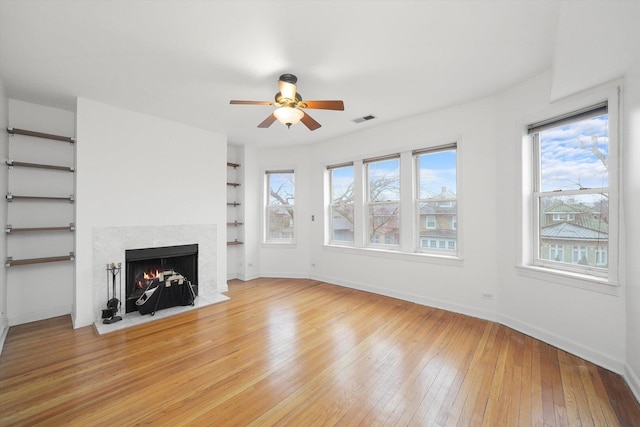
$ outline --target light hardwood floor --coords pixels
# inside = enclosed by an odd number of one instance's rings
[[[117,426],[141,424],[162,425],[417,425],[558,426],[563,425],[640,426],[640,406],[619,376],[535,339],[495,323],[316,281],[292,279],[260,279],[248,282],[230,281],[229,301],[99,337],[90,326],[73,331],[69,316],[11,327],[0,360],[0,425],[44,425]]]

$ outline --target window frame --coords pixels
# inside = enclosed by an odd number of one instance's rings
[[[620,120],[622,80],[618,80],[580,94],[549,105],[546,110],[541,110],[537,115],[521,121],[521,143],[519,153],[521,164],[521,176],[519,214],[520,232],[518,236],[518,249],[516,270],[519,275],[534,279],[611,295],[618,295],[619,291],[620,215],[620,193],[621,172],[620,149],[621,145],[620,132]],[[605,276],[590,275],[588,269],[567,270],[552,268],[553,264],[550,260],[547,265],[534,264],[534,254],[538,243],[534,237],[538,219],[532,197],[533,188],[533,160],[532,137],[528,133],[527,125],[558,116],[603,102],[608,102],[609,126],[609,151],[608,156],[609,178],[609,226],[608,269]],[[565,247],[565,261],[568,255]]]
[[[354,159],[338,159],[332,162],[324,162],[324,216],[323,227],[324,231],[323,250],[341,254],[355,254],[392,259],[427,263],[431,264],[455,266],[459,267],[463,265],[462,207],[462,182],[461,178],[462,148],[460,135],[430,144],[423,144],[406,147],[399,152],[380,152]],[[419,238],[415,201],[416,171],[414,153],[418,151],[432,150],[451,145],[456,146],[456,169],[457,195],[456,225],[457,239],[454,250],[420,250],[421,243],[430,245],[430,241]],[[368,242],[368,226],[367,193],[368,181],[366,165],[370,161],[393,157],[400,157],[400,179],[401,183],[399,204],[400,210],[398,217],[401,224],[399,245],[388,245]],[[331,199],[330,168],[353,162],[355,179],[354,188],[354,244],[345,245],[341,242],[332,240],[331,217]],[[451,242],[445,242],[446,247],[450,246]],[[437,246],[437,240],[433,240]]]
[[[416,252],[428,254],[451,256],[458,256],[459,246],[458,241],[460,234],[458,229],[459,201],[459,157],[458,142],[451,143],[412,151],[412,162],[414,170],[414,202],[414,213],[416,220],[417,227],[414,239]],[[456,195],[455,199],[449,198],[431,198],[421,199],[420,188],[421,179],[419,161],[420,156],[425,155],[433,154],[452,150],[455,154],[455,161]],[[436,237],[437,243],[437,247],[430,245],[427,247],[421,246],[420,227],[420,207],[422,203],[434,203],[441,207],[452,207],[455,203],[455,211],[446,223],[450,226],[450,230],[455,232],[455,238],[445,237]],[[425,217],[425,230],[434,230],[438,228],[439,222],[436,214],[427,214]],[[432,228],[428,226],[428,219],[431,215],[435,218],[435,226]],[[450,247],[450,240],[456,240],[454,248]]]
[[[330,244],[337,245],[353,246],[355,243],[355,198],[356,168],[353,161],[339,164],[327,166],[328,176],[329,201],[327,217],[328,219],[328,239]],[[333,203],[333,182],[334,178],[333,175],[334,171],[349,167],[353,168],[353,196],[351,202],[341,203]],[[334,238],[333,215],[334,209],[337,207],[346,207],[350,205],[354,217],[353,228],[352,232],[353,236],[351,241],[343,240],[338,240]]]
[[[541,129],[536,132],[529,131],[531,138],[531,145],[533,149],[533,186],[532,195],[534,199],[532,203],[534,211],[532,215],[536,218],[540,217],[541,202],[542,198],[555,196],[564,197],[575,197],[603,194],[609,194],[610,183],[605,187],[564,190],[560,192],[556,190],[545,190],[541,188],[542,169],[540,132],[546,129],[552,129],[601,116],[606,112],[607,116],[607,127],[610,120],[608,108],[608,102],[605,101],[570,112],[545,120],[543,126],[537,126]],[[540,252],[542,236],[539,220],[534,222],[533,233],[534,246],[532,263],[543,268],[604,278],[608,276],[608,269],[595,265],[591,266],[580,264],[582,253],[588,260],[588,248],[579,244],[572,244],[570,262],[565,257],[564,261],[557,261],[544,258]],[[559,222],[570,215],[554,212],[552,218],[554,222]],[[576,249],[578,253],[578,261],[576,261]],[[607,147],[609,154],[611,147]],[[530,128],[536,125],[529,125]],[[607,175],[609,181],[609,171]]]
[[[295,202],[297,198],[297,192],[295,180],[296,173],[294,168],[279,168],[277,169],[268,169],[264,171],[264,180],[263,195],[264,199],[263,208],[263,236],[262,243],[265,245],[272,245],[279,246],[296,244],[297,228],[297,222],[295,218],[296,207]],[[269,204],[270,198],[270,176],[277,174],[293,174],[293,196],[294,204],[281,204],[273,205]],[[293,223],[291,228],[292,230],[292,238],[269,238],[270,229],[269,224],[271,208],[274,207],[290,209],[294,214],[291,220]]]
[[[402,160],[400,154],[395,153],[390,155],[371,158],[363,160],[364,178],[364,187],[365,191],[363,209],[365,217],[364,240],[366,247],[397,251],[401,250],[402,238],[402,192],[403,188],[402,177]],[[397,199],[378,201],[370,201],[370,165],[378,163],[384,162],[397,159],[398,193]],[[398,239],[398,243],[387,243],[388,238],[385,234],[384,242],[380,241],[379,236],[371,236],[371,220],[370,209],[373,207],[391,206],[396,204],[398,207],[396,215]]]

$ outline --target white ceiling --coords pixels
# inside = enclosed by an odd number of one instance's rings
[[[640,1],[585,1],[283,1],[20,1],[0,0],[0,74],[8,97],[72,110],[78,96],[227,134],[230,143],[267,146],[311,143],[379,124],[469,101],[501,91],[551,67],[556,98],[601,81],[619,76],[638,55]],[[298,90],[305,99],[343,99],[346,111],[307,110],[323,126],[312,133],[301,124],[288,129],[276,122],[267,130],[256,126],[273,111],[273,107],[229,105],[229,99],[272,100],[278,90],[277,79],[283,72],[298,75]],[[592,61],[578,54],[586,52],[582,39],[595,40],[604,32],[609,37],[601,54],[607,61]],[[356,125],[353,119],[372,113],[379,118]],[[618,40],[627,41],[617,51],[610,46]],[[606,25],[598,25],[598,16],[606,16]],[[618,28],[619,19],[624,20],[624,28]]]

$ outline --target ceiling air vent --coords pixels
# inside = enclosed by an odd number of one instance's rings
[[[361,117],[351,120],[356,123],[360,123],[371,120],[376,118],[376,116],[372,115],[369,115]]]

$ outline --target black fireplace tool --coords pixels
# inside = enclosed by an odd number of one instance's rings
[[[120,308],[121,302],[116,296],[116,277],[119,277],[120,283],[121,284],[121,263],[116,264],[112,263],[107,265],[107,309],[103,309],[102,312],[103,324],[109,324],[114,323],[122,320],[122,317],[117,315]],[[111,276],[111,282],[112,286],[110,295],[109,290],[109,276]],[[121,298],[121,285],[119,287],[119,295]]]

